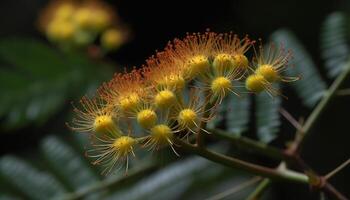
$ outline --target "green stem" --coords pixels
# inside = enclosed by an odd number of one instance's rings
[[[301,173],[296,172],[285,169],[286,170],[278,170],[258,165],[251,163],[235,158],[226,156],[209,150],[204,148],[200,148],[196,146],[187,143],[179,139],[175,139],[176,144],[181,148],[189,152],[194,153],[214,162],[216,162],[226,166],[240,170],[243,170],[256,175],[266,177],[275,180],[294,182],[308,184],[309,180],[307,176]]]
[[[285,158],[285,156],[281,150],[277,148],[273,147],[261,142],[242,136],[238,136],[234,134],[218,129],[210,129],[209,131],[219,138],[229,141],[233,143],[237,146],[242,148],[248,151],[253,151],[253,152],[261,155],[265,155],[269,157],[281,160]]]
[[[256,200],[260,199],[265,191],[271,183],[270,179],[266,178],[261,182],[260,183],[256,188],[248,197],[246,200]]]
[[[350,73],[350,62],[349,62],[344,70],[335,80],[330,87],[325,93],[322,99],[317,105],[308,118],[303,126],[302,130],[304,137],[308,135],[310,131],[313,127],[318,118],[321,114],[326,109],[329,104],[334,98],[337,94],[337,91],[340,87],[346,80],[348,76]],[[300,142],[303,143],[304,139]]]

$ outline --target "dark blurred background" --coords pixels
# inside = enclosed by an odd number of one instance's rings
[[[241,35],[249,34],[253,38],[268,39],[269,35],[277,29],[286,27],[293,31],[311,55],[317,66],[322,66],[323,61],[320,56],[320,28],[323,21],[329,13],[339,10],[346,11],[349,3],[345,0],[336,0],[332,1],[322,0],[267,0],[263,1],[259,0],[206,1],[153,1],[119,0],[110,2],[116,9],[121,18],[131,31],[130,41],[124,45],[117,52],[109,54],[108,58],[126,67],[143,65],[145,59],[154,53],[157,49],[161,50],[168,41],[176,37],[183,37],[188,32],[202,32],[208,29],[217,32],[234,31]],[[350,134],[348,126],[349,120],[348,114],[350,110],[349,97],[344,97],[336,100],[324,114],[303,149],[302,155],[310,165],[320,173],[326,173],[349,157],[349,148]],[[43,0],[1,0],[0,5],[0,37],[15,36],[28,36],[46,40],[37,30],[35,24],[38,12],[48,2]],[[44,135],[48,134],[49,127],[36,128],[30,126],[10,133],[1,134],[0,145],[0,156],[9,153],[20,153],[32,149]],[[349,180],[350,176],[350,169],[345,169],[340,176],[335,176],[332,180],[335,186],[345,193],[350,194]],[[286,106],[291,113],[297,115],[306,115],[311,111],[290,100]],[[280,184],[275,189],[279,195],[279,199],[289,199],[290,192],[294,192],[294,188],[290,188],[288,184]],[[323,67],[318,67],[322,75],[329,84],[331,80],[327,79]],[[308,199],[308,197],[295,195],[294,199]],[[282,130],[290,129],[290,125],[283,125]],[[306,190],[299,188],[298,192]],[[55,121],[55,117],[51,121]]]

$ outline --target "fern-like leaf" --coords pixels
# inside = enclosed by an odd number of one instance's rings
[[[323,95],[326,88],[326,83],[322,79],[315,65],[310,56],[302,45],[291,31],[287,30],[278,30],[271,35],[271,39],[278,44],[282,44],[288,49],[292,49],[294,59],[292,59],[291,65],[294,66],[289,68],[286,72],[288,76],[301,76],[301,80],[295,82],[290,84],[294,88],[298,95],[301,99],[303,104],[309,108],[313,107],[316,103]]]
[[[41,200],[45,200],[50,199],[61,194],[65,193],[66,189],[50,174],[47,172],[40,171],[31,166],[31,165],[20,159],[12,156],[5,156],[0,159],[0,172],[1,176],[5,178],[6,181],[14,186],[18,190],[22,193],[26,195],[30,199]]]
[[[343,69],[345,65],[349,58],[350,52],[350,47],[348,43],[348,32],[347,34],[348,26],[348,22],[344,13],[340,12],[334,12],[327,17],[323,24],[321,31],[321,50],[322,56],[325,61],[325,65],[328,72],[328,77],[333,78],[339,74]]]
[[[274,97],[272,100],[271,97],[266,93],[262,93],[256,96],[256,109],[255,116],[256,118],[257,136],[259,140],[265,143],[269,143],[270,142],[277,137],[277,132],[278,134],[280,124],[280,120],[279,109],[281,105],[281,98],[280,96]]]

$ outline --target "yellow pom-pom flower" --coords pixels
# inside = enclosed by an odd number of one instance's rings
[[[55,20],[50,23],[47,29],[47,36],[51,39],[55,41],[66,41],[64,42],[71,41],[74,37],[74,35],[76,31],[76,28],[74,24],[68,21],[59,20]]]
[[[281,94],[274,88],[273,88],[272,84],[265,79],[264,76],[263,76],[259,74],[253,74],[248,76],[245,82],[245,86],[248,91],[256,93],[261,93],[259,92],[265,91],[270,95],[275,96]]]
[[[279,80],[280,78],[278,73],[273,66],[268,64],[263,64],[265,65],[260,65],[255,71],[256,74],[260,74],[261,75],[269,82],[275,82]]]
[[[75,11],[75,7],[72,3],[66,2],[63,3],[59,5],[58,6],[55,12],[53,17],[57,20],[70,20],[72,17]]]
[[[256,58],[254,63],[253,61],[253,65],[255,69],[255,73],[258,74],[262,75],[265,79],[267,81],[271,83],[277,82],[279,81],[288,82],[292,82],[300,79],[298,78],[300,77],[290,77],[284,76],[283,77],[282,72],[288,69],[288,63],[291,58],[292,54],[291,51],[285,51],[282,46],[278,48],[273,44],[272,44],[266,49],[265,50],[261,44],[259,47],[259,55],[256,55]]]
[[[119,135],[120,133],[119,129],[115,122],[112,110],[104,105],[101,100],[96,98],[92,99],[86,98],[88,97],[83,97],[80,102],[82,109],[74,108],[74,111],[76,114],[75,118],[73,118],[73,127],[69,126],[74,130],[79,132],[83,132],[105,134]]]
[[[169,90],[162,90],[157,93],[154,100],[155,104],[158,108],[164,109],[172,107],[175,104],[177,100],[175,95],[174,92],[173,92]]]
[[[134,151],[134,147],[137,142],[137,140],[130,136],[111,137],[103,136],[94,136],[95,141],[92,145],[92,149],[88,151],[88,156],[94,158],[93,164],[97,165],[101,165],[105,168],[101,174],[107,174],[112,172],[117,166],[122,167],[122,163],[126,165],[126,170],[128,170],[128,165],[129,155],[135,156]]]
[[[136,116],[138,124],[142,127],[146,129],[148,129],[152,127],[156,124],[157,119],[157,115],[155,111],[151,109],[143,109],[139,111],[138,111]]]
[[[203,55],[198,55],[189,59],[187,62],[186,70],[189,77],[195,77],[201,74],[205,74],[210,68],[209,58]]]
[[[114,29],[109,29],[104,32],[103,33],[101,37],[101,44],[104,49],[109,50],[113,50],[118,48],[123,42],[123,37],[121,31],[117,29],[113,28]]]
[[[248,70],[249,62],[245,54],[247,52],[254,42],[247,37],[240,39],[237,35],[232,33],[224,34],[217,40],[216,45],[214,51],[215,56],[214,63],[214,68],[217,67],[219,71],[226,70],[232,71],[233,70],[238,72],[243,73]],[[221,67],[226,69],[220,69],[219,63],[221,63]],[[215,59],[217,60],[218,65],[215,63]]]
[[[205,76],[210,69],[210,65],[209,58],[213,50],[213,48],[218,37],[217,34],[211,32],[207,32],[204,34],[196,34],[188,35],[183,40],[175,39],[173,43],[169,45],[166,51],[172,56],[169,56],[183,63],[179,65],[183,67],[185,79],[191,80],[199,76]]]
[[[181,110],[178,115],[177,120],[180,126],[186,128],[191,129],[195,127],[196,125],[196,121],[198,120],[198,116],[195,110],[187,108],[182,110]]]
[[[212,80],[210,87],[212,92],[214,96],[217,96],[221,98],[225,97],[230,91],[232,91],[233,86],[230,79],[226,77],[222,76],[218,77],[216,77],[216,78]]]
[[[175,115],[173,118],[177,121],[177,125],[175,126],[176,130],[189,132],[196,133],[197,129],[199,129],[201,123],[206,122],[211,119],[211,116],[206,117],[202,117],[204,116],[206,112],[210,112],[210,110],[211,109],[205,108],[209,110],[205,110],[203,104],[207,103],[208,102],[203,102],[199,97],[198,90],[192,90],[189,95],[189,101],[188,103],[180,104],[177,105],[174,110]]]
[[[234,55],[233,56],[233,66],[238,69],[242,71],[244,71],[248,69],[249,63],[248,59],[244,54],[240,54],[238,53]]]
[[[232,71],[234,67],[234,63],[235,61],[231,55],[223,53],[219,53],[221,54],[216,55],[214,59],[213,64],[214,70],[216,70],[218,74],[225,74],[225,72],[230,71]]]
[[[145,146],[150,148],[152,150],[158,150],[163,147],[166,146],[170,146],[173,150],[176,153],[172,146],[173,146],[173,143],[174,133],[170,126],[166,124],[158,124],[156,125],[150,129],[150,133],[146,140]]]
[[[184,71],[181,65],[181,63],[171,57],[173,56],[170,51],[165,51],[167,52],[158,53],[157,58],[153,57],[147,60],[147,65],[144,66],[143,74],[150,83],[150,84],[155,86],[155,89],[160,90],[169,90],[174,92],[178,92],[182,90],[185,86],[186,82],[184,76]]]
[[[117,73],[112,80],[108,83],[103,84],[103,86],[99,89],[99,93],[102,99],[106,101],[108,105],[109,105],[115,109],[126,113],[135,111],[142,103],[145,98],[146,94],[146,90],[142,78],[142,76],[139,70],[133,70],[132,72],[124,74]]]
[[[263,76],[259,74],[254,74],[249,76],[248,76],[245,82],[246,88],[248,90],[257,93],[264,91],[266,87],[267,82]]]

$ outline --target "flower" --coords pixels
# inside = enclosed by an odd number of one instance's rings
[[[139,70],[134,69],[133,71],[124,74],[120,73],[115,74],[114,78],[110,82],[103,84],[99,91],[99,96],[106,101],[108,105],[119,111],[123,111],[125,114],[132,111],[137,109],[137,108],[142,102],[146,96],[146,90],[142,76]]]
[[[175,128],[180,131],[184,131],[194,133],[196,133],[197,129],[201,129],[200,125],[202,122],[206,122],[210,120],[212,118],[210,117],[203,117],[205,112],[210,112],[210,108],[209,110],[204,110],[208,108],[203,105],[209,102],[201,102],[201,100],[199,94],[198,95],[199,90],[194,89],[190,91],[189,100],[188,104],[184,103],[178,104],[175,108],[172,118],[177,121],[177,126],[176,124]]]
[[[109,50],[113,50],[117,48],[123,43],[124,39],[124,37],[121,31],[115,28],[110,28],[112,29],[106,29],[108,30],[104,31],[101,37],[101,44],[104,49]]]
[[[266,53],[264,49],[261,44],[259,47],[259,53],[256,53],[256,58],[253,63],[253,65],[255,69],[255,73],[258,74],[262,75],[268,82],[272,83],[280,81],[287,82],[291,82],[295,81],[299,79],[299,77],[291,77],[283,76],[282,74],[288,67],[288,63],[292,56],[292,55],[291,51],[285,51],[282,46],[278,49],[274,44],[271,44],[267,49]]]
[[[160,123],[162,124],[158,124],[151,128],[149,132],[149,136],[146,137],[145,141],[146,141],[144,145],[145,147],[149,147],[150,150],[158,150],[161,148],[165,146],[170,146],[174,152],[174,153],[178,155],[173,147],[173,145],[174,133],[175,133],[167,123]]]
[[[248,58],[244,55],[255,42],[251,40],[247,36],[241,40],[236,34],[228,33],[219,35],[219,39],[216,41],[216,45],[214,50],[214,54],[213,67],[217,74],[222,74],[230,73],[233,71],[244,73],[248,68],[249,63]]]
[[[41,12],[39,16],[38,23],[40,31],[46,34],[49,40],[57,44],[65,50],[73,48],[89,47],[94,44],[97,38],[101,36],[100,40],[102,47],[106,50],[113,50],[119,47],[126,39],[126,32],[125,30],[111,6],[101,0],[86,1],[72,0],[52,0]]]
[[[246,89],[251,92],[255,93],[259,93],[263,91],[266,91],[269,95],[274,96],[281,94],[279,92],[279,91],[274,88],[273,88],[272,84],[265,79],[261,74],[251,74],[246,78],[245,85]]]
[[[101,134],[111,133],[115,135],[119,135],[119,129],[114,121],[116,121],[115,116],[110,108],[106,107],[101,99],[97,98],[90,99],[86,97],[83,97],[80,102],[81,106],[81,110],[75,107],[74,111],[76,114],[75,118],[72,119],[73,126],[70,126],[67,124],[72,130],[80,132],[88,132],[90,133],[95,132]]]
[[[181,61],[181,65],[183,68],[185,77],[187,80],[191,80],[195,78],[200,75],[205,75],[210,69],[210,57],[212,54],[215,43],[218,38],[216,33],[210,32],[208,31],[203,34],[197,33],[192,34],[188,34],[183,40],[177,39],[168,45],[168,49],[166,51],[173,55],[172,57]]]
[[[107,174],[117,167],[126,162],[126,170],[128,170],[128,165],[129,155],[135,156],[134,151],[134,147],[137,141],[134,137],[124,135],[119,137],[99,136],[94,137],[95,141],[92,145],[92,149],[88,150],[88,155],[94,159],[93,164],[97,165],[101,165],[105,167],[101,174]]]
[[[217,114],[216,109],[230,92],[238,95],[237,91],[238,87],[244,87],[250,93],[259,93],[265,91],[271,96],[280,95],[279,91],[273,87],[273,83],[279,81],[290,81],[295,79],[282,76],[281,73],[286,67],[290,54],[286,54],[271,47],[265,56],[262,48],[251,63],[245,54],[254,43],[247,36],[240,40],[234,33],[218,34],[207,31],[203,34],[197,33],[188,35],[182,40],[176,39],[168,44],[163,51],[157,52],[155,56],[151,56],[140,69],[134,68],[131,72],[117,73],[112,80],[102,85],[98,90],[96,99],[82,98],[83,111],[77,110],[78,118],[73,121],[76,126],[75,130],[92,132],[97,142],[91,151],[95,153],[96,163],[105,165],[108,173],[117,165],[128,159],[128,155],[134,154],[133,150],[136,143],[144,144],[140,146],[152,151],[161,149],[165,147],[170,147],[177,154],[173,146],[175,141],[199,132],[207,132],[206,125]],[[126,128],[128,132],[128,137],[123,132]],[[139,130],[136,134],[133,130]]]

